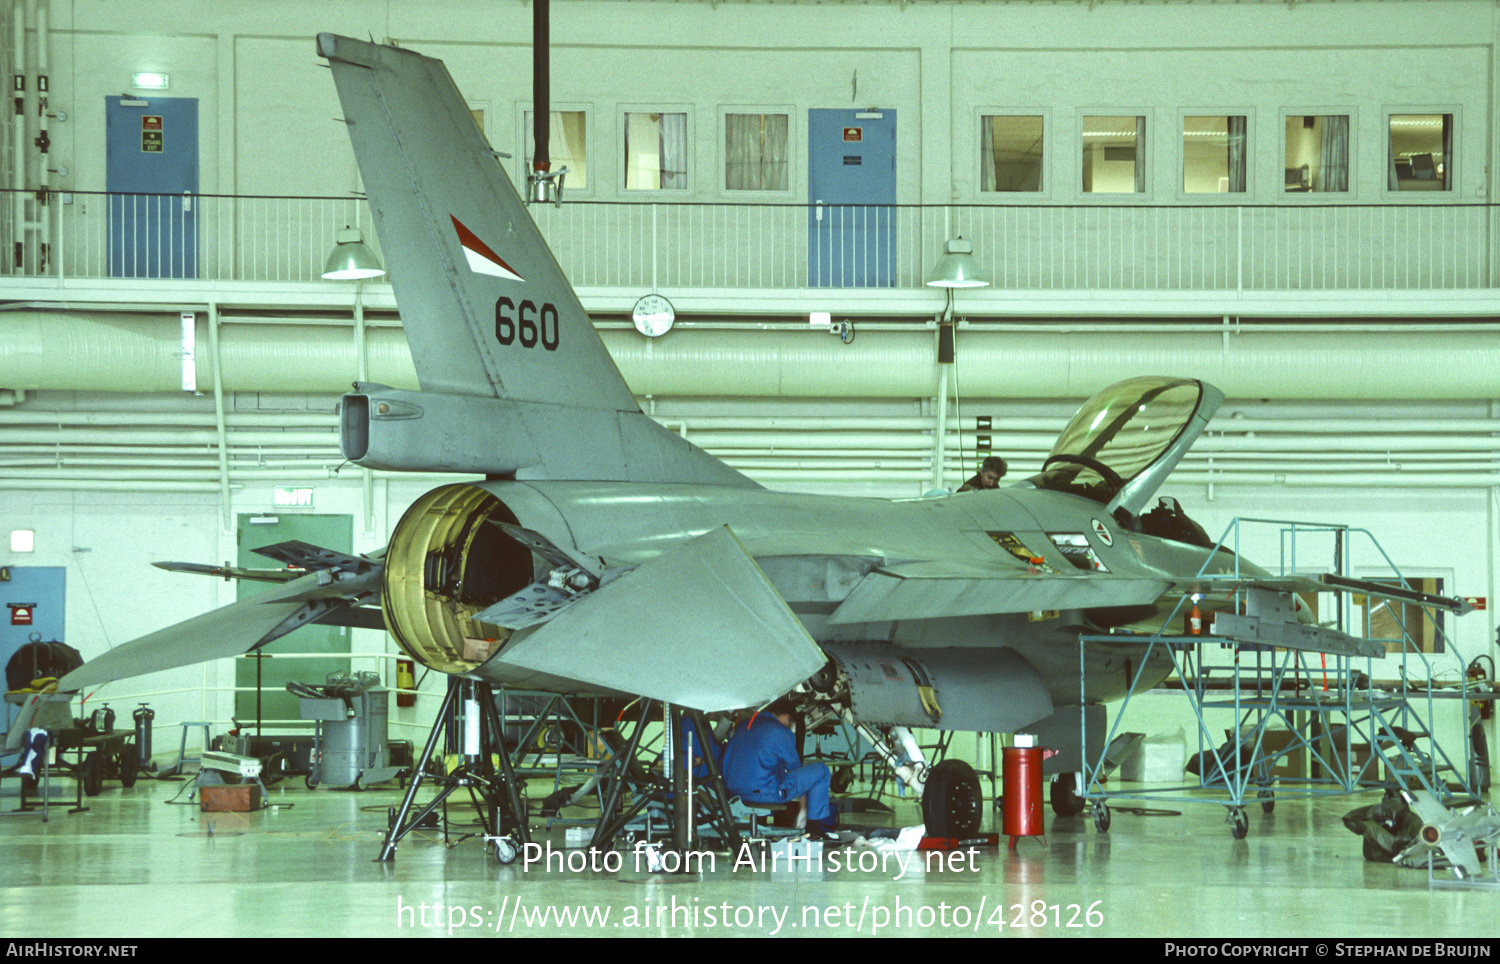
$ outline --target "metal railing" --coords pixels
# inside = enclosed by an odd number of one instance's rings
[[[1497,206],[1488,204],[1286,205],[1017,205],[857,206],[579,201],[530,209],[574,285],[679,288],[914,288],[922,285],[946,238],[961,235],[973,241],[976,256],[998,289],[1030,291],[1241,291],[1485,289],[1495,285]],[[367,204],[357,198],[53,193],[40,205],[34,194],[0,190],[0,235],[5,242],[0,274],[86,278],[129,277],[281,282],[317,280],[340,227],[365,226],[367,242],[376,243]],[[41,220],[46,220],[48,256],[43,257]]]

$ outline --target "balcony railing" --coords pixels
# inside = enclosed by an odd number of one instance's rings
[[[579,201],[530,209],[574,285],[724,289],[920,287],[946,239],[960,234],[973,241],[976,256],[999,289],[1029,291],[1246,291],[1485,289],[1495,285],[1497,206],[1488,204],[1054,205],[833,206]],[[0,192],[0,236],[6,240],[0,274],[73,278],[197,278],[216,281],[293,282],[317,280],[325,257],[345,224],[365,228],[367,241],[378,245],[363,199],[314,197],[115,195],[88,192],[52,193],[42,205],[33,193]],[[41,220],[48,222],[44,253]]]

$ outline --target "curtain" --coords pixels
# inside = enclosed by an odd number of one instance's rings
[[[683,190],[687,189],[687,160],[686,113],[665,113],[660,115],[660,188],[666,190]]]
[[[788,170],[788,143],[789,117],[784,114],[726,114],[726,190],[785,191],[789,189]]]
[[[996,123],[997,118],[992,116],[983,116],[982,121],[980,142],[981,152],[981,191],[998,191],[995,157]]]
[[[567,185],[579,189],[586,187],[586,174],[582,112],[552,112],[549,127],[549,151],[553,156],[553,170],[566,166],[569,170]]]
[[[1321,183],[1313,189],[1325,192],[1344,192],[1348,191],[1349,165],[1349,117],[1345,115],[1328,115],[1322,117],[1321,158]]]
[[[1146,193],[1145,149],[1146,142],[1145,133],[1146,117],[1137,115],[1134,145],[1135,160],[1134,165],[1134,193]]]
[[[569,170],[566,184],[575,189],[587,188],[586,142],[585,137],[585,111],[552,111],[549,119],[548,150],[553,172],[567,166]],[[534,111],[526,110],[523,115],[525,139],[525,173],[530,174],[535,154],[534,131]]]
[[[1228,189],[1230,193],[1244,193],[1247,189],[1246,158],[1247,154],[1247,118],[1243,116],[1232,116],[1227,116],[1228,141],[1227,145]]]
[[[1387,136],[1388,142],[1388,190],[1397,191],[1401,189],[1398,175],[1394,124],[1388,124]]]
[[[1442,114],[1442,154],[1443,172],[1441,180],[1443,190],[1452,190],[1454,182],[1453,177],[1453,146],[1452,142],[1453,130],[1453,114]]]

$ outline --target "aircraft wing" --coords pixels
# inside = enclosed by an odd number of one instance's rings
[[[123,644],[91,660],[59,680],[59,692],[69,692],[90,686],[211,660],[240,655],[311,622],[322,620],[371,597],[379,590],[380,568],[363,574],[329,571],[306,573],[280,587],[203,614]]]
[[[752,558],[728,528],[717,528],[641,565],[553,612],[545,622],[507,644],[492,662],[593,684],[610,690],[637,694],[709,712],[759,704],[778,696],[819,670],[827,659]]]
[[[1147,604],[1156,601],[1172,583],[1166,578],[1137,577],[1085,572],[1069,573],[998,568],[954,562],[925,561],[881,566],[870,571],[830,616],[830,623],[839,624]]]
[[[1293,593],[1309,592],[1352,592],[1426,607],[1446,609],[1460,616],[1473,609],[1463,598],[1437,596],[1383,583],[1326,573],[1279,577],[1251,576],[1245,577],[1209,576],[1173,583],[1172,591],[1211,595],[1243,594],[1246,610],[1241,613],[1216,612],[1209,633],[1246,643],[1354,657],[1383,658],[1388,654],[1382,641],[1354,636],[1331,628],[1298,622]]]

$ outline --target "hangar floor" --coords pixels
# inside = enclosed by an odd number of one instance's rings
[[[995,935],[1202,937],[1492,937],[1498,933],[1495,891],[1432,888],[1426,871],[1364,862],[1359,839],[1341,826],[1341,814],[1379,795],[1279,801],[1271,815],[1254,806],[1248,839],[1232,840],[1222,806],[1168,803],[1179,815],[1138,815],[1117,807],[1109,834],[1097,834],[1090,819],[1048,817],[1046,840],[1024,839],[1016,850],[981,850],[975,866],[923,866],[915,853],[903,867],[896,856],[832,870],[739,867],[727,852],[701,875],[665,876],[636,871],[628,854],[619,873],[497,863],[475,839],[446,849],[437,834],[413,833],[390,863],[375,862],[396,789],[306,791],[298,781],[270,790],[272,808],[249,814],[202,814],[195,805],[170,805],[186,784],[143,780],[127,791],[111,783],[80,815],[56,807],[45,824],[36,813],[0,817],[0,934],[15,938],[219,936],[383,937],[437,935],[780,936]],[[902,803],[895,823],[915,823],[915,808]],[[542,839],[562,848],[561,829]],[[454,808],[454,822],[470,819],[471,811]],[[858,858],[859,851],[843,851],[841,864]],[[7,795],[0,809],[14,810],[17,800]]]

